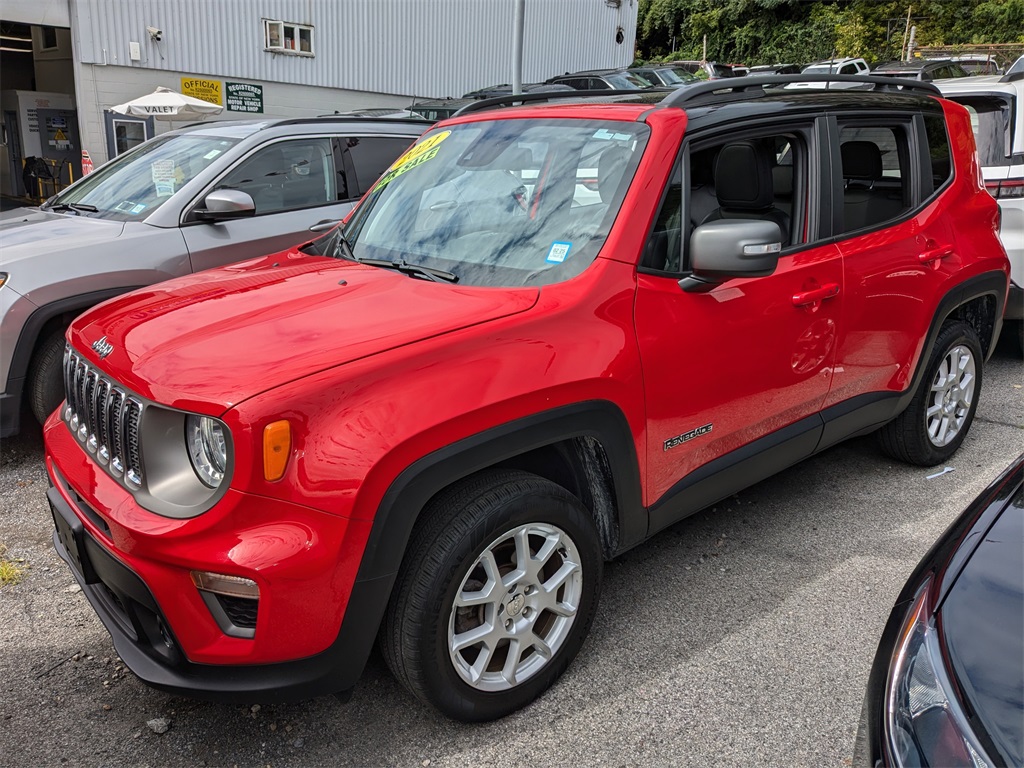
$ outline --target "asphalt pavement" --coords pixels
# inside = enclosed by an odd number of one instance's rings
[[[21,584],[0,587],[0,766],[615,766],[850,766],[862,697],[877,640],[898,591],[921,556],[968,502],[1024,449],[1024,365],[1012,339],[1005,338],[984,372],[983,390],[975,424],[947,473],[898,464],[878,453],[870,437],[849,441],[674,526],[607,566],[601,603],[593,629],[577,660],[559,682],[533,705],[496,723],[469,726],[448,721],[404,692],[375,654],[348,704],[327,696],[299,704],[253,706],[202,703],[168,695],[146,687],[121,665],[103,628],[50,544],[52,525],[44,496],[47,483],[38,428],[4,442],[0,454],[0,546],[28,569]]]

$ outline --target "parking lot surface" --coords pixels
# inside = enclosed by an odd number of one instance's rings
[[[896,464],[877,451],[870,437],[849,441],[674,526],[607,566],[601,603],[591,635],[567,674],[535,704],[498,722],[474,726],[450,722],[407,694],[375,655],[347,705],[329,696],[299,704],[258,706],[211,704],[174,697],[145,687],[119,663],[107,634],[52,548],[41,440],[37,427],[3,443],[0,467],[0,541],[9,559],[27,568],[20,584],[0,587],[0,766],[263,766],[666,765],[849,766],[870,661],[892,603],[918,559],[960,510],[1024,448],[1024,367],[1012,339],[1005,338],[985,369],[981,402],[970,435],[945,472]]]

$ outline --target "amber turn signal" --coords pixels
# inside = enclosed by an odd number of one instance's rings
[[[290,423],[286,420],[280,420],[267,425],[264,430],[263,439],[264,474],[267,481],[276,481],[283,477],[290,456],[291,444]]]

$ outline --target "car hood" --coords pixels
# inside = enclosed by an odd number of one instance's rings
[[[105,242],[120,236],[125,226],[124,222],[106,220],[84,216],[60,214],[41,210],[37,208],[22,208],[2,213],[0,217],[0,247],[5,267],[37,255],[43,246],[47,252],[59,252],[86,247]]]
[[[538,288],[503,289],[468,287],[420,280],[391,270],[293,252],[190,275],[115,298],[87,312],[70,327],[71,345],[121,384],[143,396],[168,406],[216,415],[251,396],[316,372],[437,335],[527,310],[537,302]],[[103,337],[112,349],[100,362],[92,346]]]
[[[1019,490],[987,533],[958,576],[940,608],[945,644],[958,681],[1006,764],[1024,765],[1024,703],[1021,698],[1024,687],[1024,553],[1024,491]]]

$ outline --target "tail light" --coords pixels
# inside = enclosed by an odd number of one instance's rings
[[[1024,198],[1024,178],[1019,179],[1009,179],[998,181],[987,181],[985,185],[988,192],[996,199],[1015,199]]]

